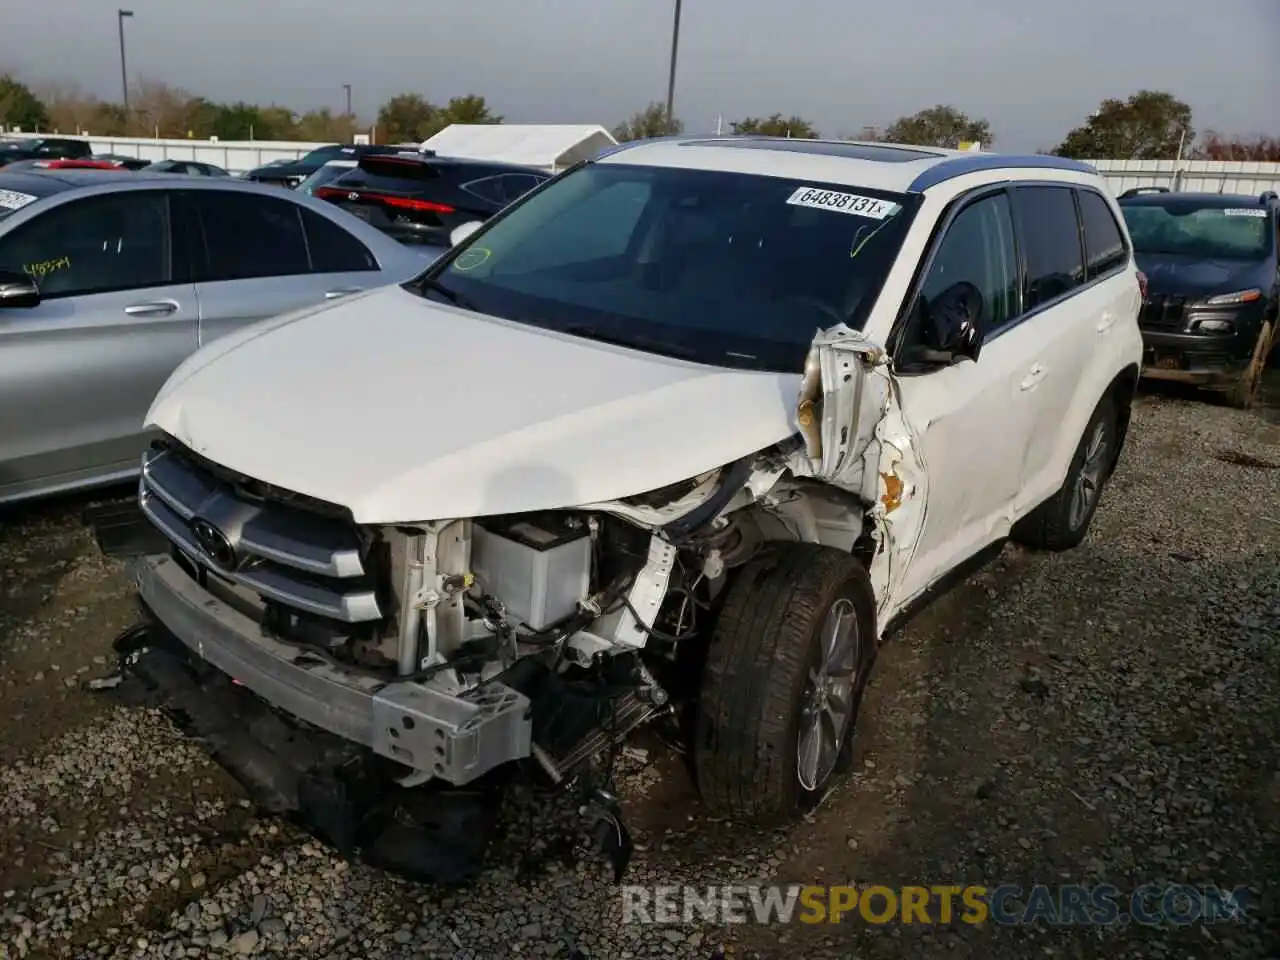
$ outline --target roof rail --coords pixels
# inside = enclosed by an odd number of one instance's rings
[[[1280,195],[1278,195],[1276,191],[1263,191],[1259,197],[1259,201],[1265,204],[1272,202],[1280,201]]]
[[[971,153],[963,152],[934,163],[923,170],[907,188],[909,192],[921,192],[942,182],[971,173],[1015,168],[1050,169],[1085,173],[1098,175],[1097,169],[1091,165],[1082,161],[1050,155],[1009,155],[993,153]]]
[[[1124,191],[1119,195],[1118,199],[1125,199],[1147,193],[1170,193],[1170,188],[1162,186],[1146,186],[1131,188]]]

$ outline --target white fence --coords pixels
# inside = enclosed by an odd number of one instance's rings
[[[1207,192],[1258,196],[1265,191],[1280,191],[1280,163],[1231,161],[1185,160],[1181,161],[1137,160],[1089,160],[1106,177],[1115,194],[1134,187],[1162,186],[1178,192]]]

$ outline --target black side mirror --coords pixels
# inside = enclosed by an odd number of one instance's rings
[[[927,350],[937,354],[945,355],[951,360],[960,358],[977,359],[982,340],[981,319],[984,305],[981,291],[973,283],[962,281],[948,287],[924,304],[925,319],[922,340]]]
[[[0,309],[11,308],[29,308],[37,306],[40,302],[40,293],[35,280],[27,274],[13,271],[0,270]]]

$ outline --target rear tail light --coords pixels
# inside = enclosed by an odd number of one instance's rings
[[[319,199],[331,201],[342,201],[350,199],[364,199],[376,202],[391,208],[445,214],[450,214],[456,212],[454,207],[445,204],[372,192],[367,192],[356,189],[346,189],[330,187],[319,187],[312,194]]]
[[[455,212],[455,208],[446,204],[391,196],[375,195],[376,199],[389,206],[401,209],[448,214]]]
[[[1145,274],[1141,271],[1137,271],[1137,279],[1139,284],[1141,296],[1145,300],[1148,294],[1148,280]]]

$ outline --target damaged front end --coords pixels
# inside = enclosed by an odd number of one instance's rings
[[[173,441],[159,444],[145,456],[139,491],[139,509],[169,547],[136,559],[136,588],[153,627],[122,642],[124,672],[189,726],[269,810],[297,815],[338,847],[423,879],[463,879],[479,863],[478,851],[459,843],[484,837],[493,815],[491,789],[505,771],[521,768],[553,789],[586,779],[592,786],[588,806],[620,873],[629,847],[612,795],[608,761],[623,738],[697,693],[698,661],[733,573],[770,541],[801,539],[863,554],[879,590],[888,590],[910,533],[893,516],[912,516],[918,467],[900,455],[907,448],[883,351],[842,326],[815,337],[796,407],[799,435],[684,482],[621,500],[539,512],[384,526],[357,525],[345,510],[238,475]],[[404,865],[408,825],[443,829],[448,869],[421,855]]]

